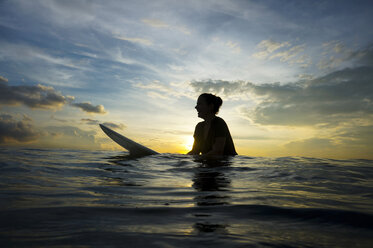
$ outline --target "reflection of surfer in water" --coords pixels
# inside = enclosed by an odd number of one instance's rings
[[[216,116],[223,102],[221,98],[211,94],[207,93],[202,93],[199,97],[197,101],[196,109],[199,117],[205,120],[197,124],[195,129],[194,136],[194,142],[192,150],[187,154],[193,155],[197,155],[201,153],[204,155],[237,155],[232,138],[227,125],[223,119]]]

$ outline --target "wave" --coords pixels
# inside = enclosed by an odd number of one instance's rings
[[[320,225],[337,226],[346,226],[373,230],[373,215],[366,213],[335,209],[299,208],[291,208],[277,207],[265,205],[216,205],[212,206],[188,207],[145,207],[141,208],[115,207],[63,207],[41,208],[31,208],[0,211],[0,219],[3,220],[0,227],[4,228],[9,225],[14,225],[17,221],[34,223],[35,219],[41,220],[46,219],[60,218],[63,219],[67,216],[72,219],[81,220],[95,218],[99,216],[101,218],[115,218],[119,220],[126,220],[127,224],[134,223],[139,224],[152,222],[161,223],[171,223],[177,221],[182,217],[190,218],[190,216],[219,216],[226,220],[234,222],[239,219],[240,221],[247,220],[256,220],[260,221],[292,223],[297,222],[304,224],[307,223]]]

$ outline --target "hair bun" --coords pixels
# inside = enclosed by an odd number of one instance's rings
[[[221,98],[215,95],[215,99],[216,107],[217,105],[220,109],[220,105],[221,106],[223,102]]]
[[[209,104],[213,104],[214,108],[213,110],[216,115],[218,113],[221,106],[223,102],[223,100],[219,97],[210,93],[204,93],[199,96],[202,97],[206,100],[206,102]]]

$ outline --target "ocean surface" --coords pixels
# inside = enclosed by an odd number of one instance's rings
[[[239,156],[215,160],[202,160],[192,156],[177,154],[162,154],[132,159],[126,152],[35,149],[8,149],[0,148],[0,247],[219,247],[373,247],[373,160],[342,160],[296,157],[284,157],[276,158]]]

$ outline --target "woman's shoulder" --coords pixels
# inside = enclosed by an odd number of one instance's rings
[[[199,128],[204,126],[205,121],[204,121],[197,123],[196,128]]]
[[[226,125],[226,122],[224,121],[225,120],[220,117],[216,116],[213,121],[218,124],[222,124]]]

